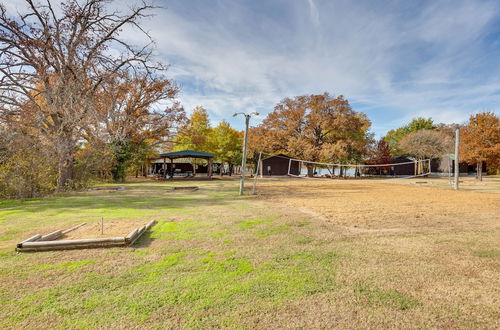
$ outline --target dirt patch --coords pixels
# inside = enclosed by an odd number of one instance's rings
[[[123,237],[130,233],[134,229],[138,227],[146,225],[150,220],[144,220],[128,219],[126,220],[104,220],[104,234],[101,233],[101,227],[100,222],[89,223],[75,230],[68,233],[59,239],[73,239],[96,238],[119,237]]]

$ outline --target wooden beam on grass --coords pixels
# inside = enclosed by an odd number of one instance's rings
[[[101,242],[103,243],[85,244],[64,245],[58,246],[52,246],[30,247],[22,247],[15,249],[19,252],[40,252],[45,251],[66,250],[81,249],[100,248],[119,247],[123,247],[127,245],[123,242]]]
[[[96,248],[105,247],[126,246],[125,237],[115,237],[113,238],[90,239],[86,239],[51,241],[37,241],[21,243],[17,245],[16,251],[21,252],[34,252],[39,251],[62,250],[77,249]]]
[[[63,234],[62,230],[58,230],[43,236],[40,239],[39,237],[39,241],[51,241],[56,239],[62,236]]]
[[[153,226],[157,223],[156,220],[152,220],[146,225],[135,229],[130,233],[126,236],[127,245],[133,245],[146,231],[150,230],[152,226]]]
[[[23,243],[21,247],[41,247],[60,246],[83,245],[89,245],[107,243],[125,243],[125,237],[114,237],[112,238],[107,238],[85,239],[66,240],[46,241],[39,241]]]
[[[43,236],[39,234],[37,234],[17,244],[17,246],[18,248],[22,246],[23,243],[36,241],[40,239]]]
[[[81,227],[85,225],[87,223],[82,223],[80,224],[79,224],[68,229],[62,231],[63,236],[64,235]]]

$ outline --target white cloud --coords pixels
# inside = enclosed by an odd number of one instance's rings
[[[143,21],[158,45],[159,58],[171,66],[169,74],[182,85],[181,99],[187,109],[201,104],[208,109],[215,121],[227,119],[239,124],[231,115],[236,111],[251,111],[268,112],[284,97],[325,91],[346,96],[357,110],[366,112],[372,121],[374,131],[379,134],[416,116],[432,116],[435,120],[449,122],[465,120],[471,112],[485,109],[496,111],[500,95],[500,49],[485,39],[495,26],[498,30],[500,2],[496,1],[455,0],[407,2],[385,2],[340,0],[274,1],[199,1],[175,0],[164,2],[156,1],[167,8],[156,10],[156,17]],[[138,31],[126,30],[123,35],[140,45],[145,39]]]

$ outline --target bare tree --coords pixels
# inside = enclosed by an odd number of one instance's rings
[[[139,25],[140,19],[146,16],[148,11],[152,6],[144,2],[124,13],[109,10],[106,0],[67,0],[58,7],[54,7],[51,0],[47,0],[42,3],[31,0],[26,0],[27,12],[15,16],[8,14],[4,6],[0,5],[0,115],[9,120],[22,120],[23,124],[31,125],[53,145],[58,164],[58,173],[57,186],[61,188],[71,183],[75,150],[83,129],[94,114],[94,98],[102,84],[108,77],[120,72],[142,70],[147,71],[163,69],[160,65],[151,63],[152,41],[143,47],[137,48],[120,37],[120,32],[126,27],[138,28],[150,40],[149,36]],[[111,55],[111,49],[118,50],[118,55]]]

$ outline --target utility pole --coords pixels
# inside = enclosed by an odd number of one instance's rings
[[[455,156],[454,177],[454,189],[457,190],[459,189],[459,156],[460,136],[460,126],[457,124],[455,127]]]
[[[241,113],[237,113],[233,114],[233,118],[240,114],[244,116],[245,116],[245,129],[244,134],[243,153],[242,158],[241,175],[239,191],[239,195],[241,196],[245,193],[243,193],[244,189],[245,169],[246,163],[246,152],[247,148],[248,134],[249,122],[252,114],[257,116],[260,115],[256,112],[252,112],[251,114],[247,114],[240,112]]]

